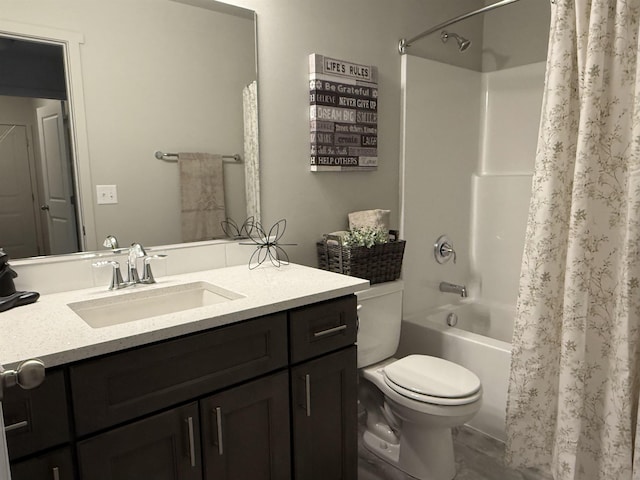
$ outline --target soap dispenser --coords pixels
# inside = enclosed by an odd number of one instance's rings
[[[14,307],[28,304],[36,302],[39,297],[39,293],[35,292],[16,291],[15,285],[13,280],[19,275],[12,269],[8,262],[9,258],[7,254],[0,248],[0,313]]]

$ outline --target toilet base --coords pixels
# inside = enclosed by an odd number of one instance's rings
[[[363,442],[366,448],[373,453],[387,462],[397,466],[399,459],[399,444],[392,444],[378,437],[369,431],[365,431],[363,435]]]
[[[363,442],[366,448],[380,458],[406,473],[420,480],[452,480],[456,474],[451,429],[434,429],[414,428],[405,422],[402,429],[400,444],[395,444],[388,442],[367,430],[363,433]]]

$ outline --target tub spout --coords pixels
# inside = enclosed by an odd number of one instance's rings
[[[441,282],[439,285],[439,291],[447,293],[455,293],[460,295],[461,297],[466,298],[467,296],[467,291],[466,286],[462,285],[453,284],[448,282]]]

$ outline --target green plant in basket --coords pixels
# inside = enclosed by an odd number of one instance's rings
[[[346,233],[342,238],[343,245],[346,247],[365,247],[370,248],[375,245],[387,243],[389,240],[389,232],[381,228],[367,227],[362,228],[355,228]]]

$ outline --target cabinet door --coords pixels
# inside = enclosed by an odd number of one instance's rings
[[[205,399],[201,401],[201,410],[205,480],[286,480],[291,478],[290,455],[289,404],[288,372],[284,371],[237,387]]]
[[[292,369],[291,383],[292,393],[293,446],[294,477],[298,480],[355,480],[357,476],[357,387],[356,346],[336,352],[299,365]]]
[[[45,381],[38,387],[32,390],[26,390],[16,387],[6,390],[3,402],[4,418],[9,455],[12,460],[25,456],[50,447],[61,445],[68,442],[70,438],[68,421],[64,374],[60,369],[46,372]]]
[[[84,480],[199,480],[202,476],[200,454],[198,404],[192,403],[104,433],[78,443],[78,457],[80,477]]]
[[[71,452],[69,448],[64,448],[24,461],[16,463],[11,466],[12,480],[74,480],[75,478]]]

